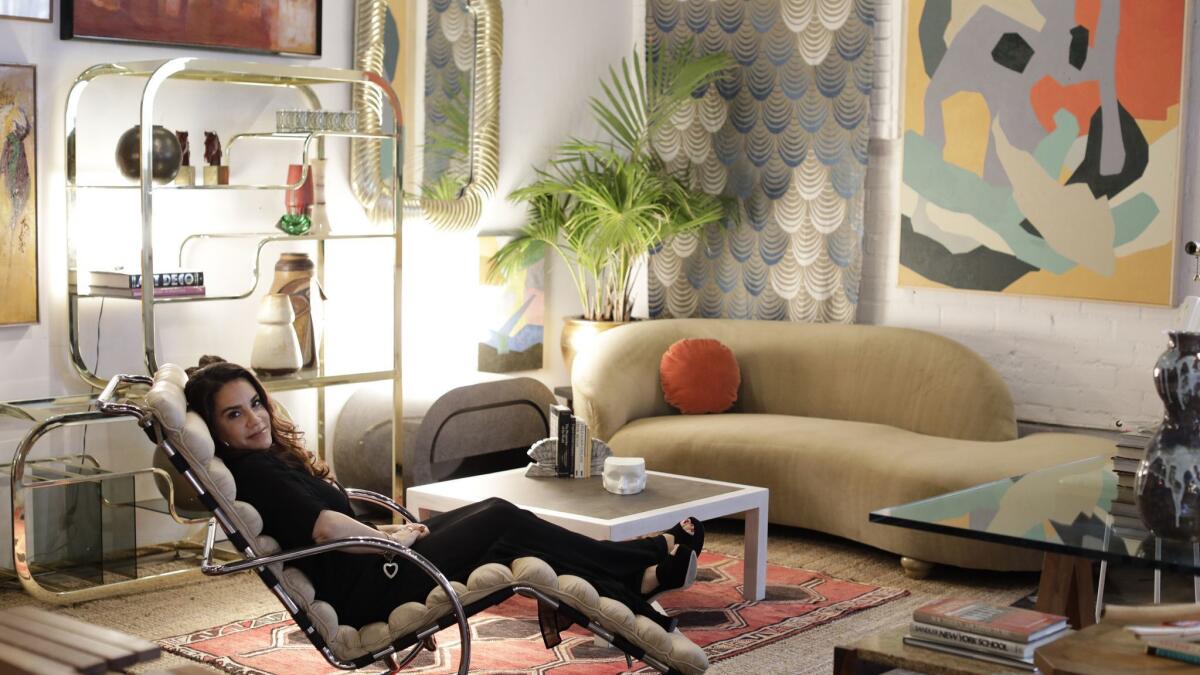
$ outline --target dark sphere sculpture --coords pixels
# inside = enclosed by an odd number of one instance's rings
[[[182,149],[176,135],[161,125],[154,125],[152,144],[153,151],[152,174],[154,182],[165,183],[174,179],[178,172],[182,161]],[[140,180],[140,125],[135,125],[122,134],[118,142],[115,155],[117,165],[123,175],[131,180]]]

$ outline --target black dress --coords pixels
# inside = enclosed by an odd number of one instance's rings
[[[507,564],[520,557],[533,556],[544,560],[559,574],[571,574],[589,581],[602,595],[613,598],[668,628],[673,622],[653,608],[639,592],[645,568],[660,563],[668,553],[663,537],[620,542],[598,541],[554,525],[506,501],[493,498],[426,519],[430,533],[411,547],[440,569],[448,579],[465,583],[472,570],[488,562]],[[263,532],[277,540],[284,551],[313,545],[312,530],[321,511],[328,509],[353,517],[349,500],[339,488],[265,451],[225,458],[237,484],[237,498],[254,506],[263,519]],[[360,627],[370,622],[385,621],[394,608],[407,601],[423,602],[436,583],[420,570],[401,564],[401,573],[389,579],[383,571],[383,556],[334,551],[289,562],[304,572],[314,585],[317,598],[335,607],[340,623]]]

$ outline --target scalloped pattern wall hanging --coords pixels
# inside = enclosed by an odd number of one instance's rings
[[[673,49],[690,41],[697,54],[728,53],[736,63],[728,76],[701,90],[653,142],[672,169],[689,167],[693,185],[711,193],[737,197],[742,223],[715,225],[701,235],[676,237],[650,256],[648,280],[651,317],[710,317],[853,323],[861,273],[865,173],[868,160],[869,114],[874,62],[873,35],[875,0],[647,0],[647,43]]]
[[[438,138],[452,137],[464,130],[457,129],[448,115],[448,111],[457,110],[462,114],[468,114],[470,102],[470,77],[474,65],[475,47],[474,20],[465,0],[430,0],[426,17],[426,49],[424,87],[425,144],[434,144]],[[448,172],[460,180],[469,173],[469,158],[465,155],[448,156],[443,152],[425,152],[424,157],[424,175],[427,179],[439,177]]]

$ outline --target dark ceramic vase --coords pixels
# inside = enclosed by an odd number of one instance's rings
[[[1146,527],[1162,538],[1200,541],[1200,333],[1170,332],[1168,348],[1159,358],[1153,372],[1156,389],[1165,406],[1163,422],[1149,444],[1135,480],[1135,488],[1138,508]]]

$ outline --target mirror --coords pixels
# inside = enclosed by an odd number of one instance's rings
[[[439,228],[460,230],[473,227],[479,219],[482,203],[496,189],[498,169],[500,63],[502,52],[502,13],[499,0],[356,0],[354,68],[378,73],[390,82],[400,99],[405,124],[404,214],[424,217]],[[390,175],[386,175],[380,153],[392,151],[384,142],[358,139],[351,144],[351,183],[356,196],[374,221],[387,221],[391,216]],[[381,120],[382,103],[379,92],[356,86],[353,97],[362,132],[391,131]]]

